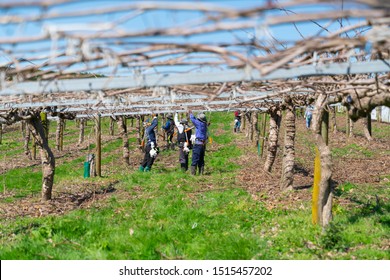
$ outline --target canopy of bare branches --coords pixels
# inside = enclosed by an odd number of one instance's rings
[[[0,25],[5,32],[1,33],[0,88],[0,121],[5,122],[18,110],[48,108],[52,111],[76,114],[109,113],[128,114],[144,114],[185,110],[189,108],[193,110],[267,109],[270,102],[280,103],[285,95],[293,95],[297,106],[312,102],[317,94],[327,93],[329,103],[341,102],[348,107],[351,117],[355,119],[365,115],[378,105],[390,105],[389,79],[390,61],[390,6],[387,0],[351,0],[329,1],[324,0],[252,1],[250,5],[234,6],[233,2],[190,1],[171,2],[161,1],[147,2],[51,0],[33,1],[1,1]]]

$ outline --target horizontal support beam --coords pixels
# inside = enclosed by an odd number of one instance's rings
[[[347,63],[334,63],[327,65],[323,64],[315,65],[307,65],[289,69],[278,69],[267,75],[261,75],[259,71],[254,69],[246,69],[226,70],[210,73],[186,73],[164,74],[153,74],[128,77],[92,78],[48,81],[26,82],[11,84],[5,84],[1,85],[2,89],[0,95],[39,94],[53,94],[63,92],[94,91],[133,88],[138,88],[168,86],[190,84],[203,84],[217,82],[227,82],[254,81],[284,79],[312,76],[337,75],[364,74],[386,72],[390,72],[390,60],[377,60],[370,61]]]
[[[165,96],[155,97],[139,95],[137,96],[126,96],[118,98],[107,98],[102,100],[94,99],[78,99],[51,100],[39,102],[30,102],[20,103],[12,102],[0,104],[0,110],[19,109],[27,108],[52,107],[64,108],[75,107],[87,107],[92,110],[94,109],[99,110],[100,108],[104,109],[108,106],[112,106],[120,109],[123,107],[128,108],[140,106],[165,106],[170,103],[174,103],[175,105],[179,105],[196,101],[208,103],[210,98],[208,95],[194,94],[177,94],[174,98],[170,98],[170,96]],[[249,98],[259,98],[275,93],[271,91],[247,91],[244,93],[234,92],[233,91],[221,93],[213,102],[232,100],[239,102],[244,102]]]
[[[142,113],[138,112],[129,111],[110,113],[104,113],[100,114],[101,117],[122,116],[127,116],[146,115],[159,114],[172,113],[172,111],[166,110],[161,110],[157,111],[143,111]],[[193,112],[226,112],[239,110],[242,111],[256,111],[263,112],[267,110],[266,108],[248,108],[240,107],[230,108],[225,107],[221,108],[216,108],[210,111],[202,110],[193,110]],[[93,117],[96,113],[92,113],[94,114],[78,114],[77,113],[76,118],[89,118]],[[176,110],[177,113],[184,113],[189,112],[186,110]],[[52,119],[57,119],[57,117],[53,117]]]

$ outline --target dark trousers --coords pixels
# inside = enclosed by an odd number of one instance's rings
[[[188,153],[183,150],[184,146],[184,143],[179,143],[179,148],[180,146],[179,153],[179,161],[182,169],[187,170],[188,170],[189,158],[189,153]]]
[[[167,134],[167,144],[166,149],[172,149],[174,150],[175,143],[173,141],[173,136],[175,135],[171,134]]]
[[[199,168],[204,166],[205,162],[204,163],[205,151],[205,145],[201,144],[195,144],[193,148],[192,158],[192,162],[191,166],[198,166]]]
[[[147,167],[151,168],[154,162],[155,158],[151,157],[150,155],[151,147],[150,143],[146,145],[145,149],[145,153],[143,161],[141,165],[145,168],[146,167]]]

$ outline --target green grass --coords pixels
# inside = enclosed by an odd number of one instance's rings
[[[335,147],[331,149],[332,155],[334,157],[338,158],[347,157],[368,158],[372,157],[374,155],[373,151],[354,143],[351,143],[341,148],[337,148]]]
[[[116,172],[104,178],[90,178],[82,182],[94,183],[115,178],[119,180],[115,191],[98,203],[92,204],[87,208],[74,210],[60,216],[22,217],[1,220],[0,241],[0,259],[131,259],[188,259],[227,259],[390,259],[388,247],[390,236],[390,225],[389,184],[385,181],[377,185],[359,185],[347,182],[339,185],[335,191],[333,223],[325,231],[311,224],[311,201],[303,201],[300,208],[284,209],[282,200],[272,210],[268,209],[263,201],[254,200],[251,194],[237,186],[236,176],[245,166],[238,165],[237,158],[244,154],[234,143],[235,137],[243,136],[231,134],[232,114],[216,113],[211,116],[213,144],[208,144],[206,155],[206,175],[193,177],[179,171],[177,167],[168,167],[158,160],[150,173],[140,173],[134,168],[123,169],[120,162],[122,141],[118,139],[104,144],[103,152],[106,156],[102,165],[111,165]],[[5,180],[8,188],[19,191],[21,195],[3,199],[0,203],[17,203],[21,196],[40,191],[41,173],[39,167],[14,169],[0,176],[0,183]],[[71,186],[82,181],[84,156],[71,160],[65,159],[56,169],[55,184]],[[356,145],[348,145],[345,149],[335,150],[335,157],[355,155],[363,149]],[[164,151],[158,157],[171,157],[177,160],[177,151]],[[69,122],[69,140],[77,136],[77,129]],[[129,142],[136,142],[133,136]]]

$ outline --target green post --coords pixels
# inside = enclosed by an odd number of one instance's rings
[[[90,164],[87,160],[87,162],[84,162],[84,178],[89,178],[90,176]]]

